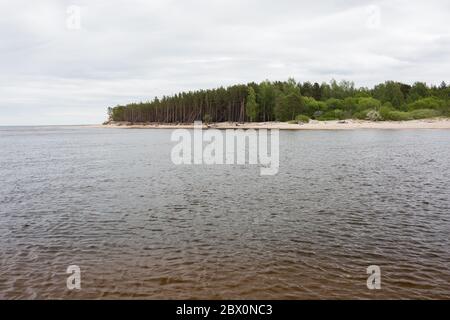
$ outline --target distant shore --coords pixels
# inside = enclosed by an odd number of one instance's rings
[[[366,129],[450,129],[450,119],[446,118],[438,118],[434,119],[427,119],[404,121],[377,121],[355,120],[346,120],[340,121],[336,120],[330,121],[320,121],[312,120],[308,123],[267,122],[248,122],[244,123],[226,122],[203,124],[203,128],[228,129],[269,129],[292,130],[343,130]],[[147,123],[113,122],[105,123],[100,127],[113,128],[157,129],[172,129],[183,128],[190,129],[194,127],[193,124],[169,124]]]

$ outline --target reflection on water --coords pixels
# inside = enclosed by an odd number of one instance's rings
[[[280,133],[280,173],[275,176],[261,176],[256,166],[174,166],[170,160],[170,131],[59,127],[35,128],[0,128],[0,298],[261,298],[265,299],[356,298],[450,298],[450,162],[450,132],[442,130],[287,132]],[[69,291],[66,287],[66,268],[73,264],[79,265],[82,273],[82,291]],[[366,268],[371,264],[380,265],[382,274],[382,290],[373,291],[366,288]]]

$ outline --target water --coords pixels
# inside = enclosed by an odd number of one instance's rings
[[[4,128],[0,129],[0,298],[222,298],[303,299],[326,298],[450,298],[450,130],[380,130],[280,132],[280,173],[275,176],[260,176],[257,166],[174,166],[170,159],[170,130],[145,130],[69,127],[42,127]],[[81,267],[81,291],[69,291],[66,287],[67,267],[74,264]],[[381,267],[381,290],[368,290],[366,269],[370,264]]]

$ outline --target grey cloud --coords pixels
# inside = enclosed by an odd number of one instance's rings
[[[450,50],[447,23],[450,17],[450,4],[444,0],[421,1],[417,0],[365,1],[301,1],[287,0],[281,1],[257,0],[239,1],[229,0],[199,1],[164,0],[100,1],[75,0],[59,1],[45,0],[37,2],[19,1],[0,4],[0,67],[2,71],[0,77],[0,124],[37,124],[98,123],[104,120],[106,107],[126,102],[144,100],[178,91],[227,85],[238,82],[261,81],[265,79],[282,80],[292,76],[301,81],[328,81],[332,78],[354,80],[357,85],[368,86],[390,79],[408,82],[419,80],[436,83],[448,79],[450,66],[446,58]],[[69,30],[65,27],[68,5],[78,5],[81,9],[81,30]],[[379,17],[373,16],[373,8],[380,11]],[[371,20],[379,18],[379,25]]]

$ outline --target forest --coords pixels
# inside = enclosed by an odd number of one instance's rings
[[[307,122],[311,119],[322,121],[331,120],[359,119],[375,121],[389,120],[398,121],[450,116],[450,87],[443,81],[439,86],[418,82],[411,85],[393,81],[387,81],[370,88],[362,87],[356,88],[353,82],[343,80],[339,82],[332,80],[328,83],[297,82],[291,78],[286,81],[264,81],[260,83],[251,83],[213,89],[183,92],[170,96],[157,97],[149,101],[116,106],[108,108],[109,121],[124,121],[134,123],[191,123],[197,120],[201,120],[207,123],[216,122],[257,122],[278,121]]]

